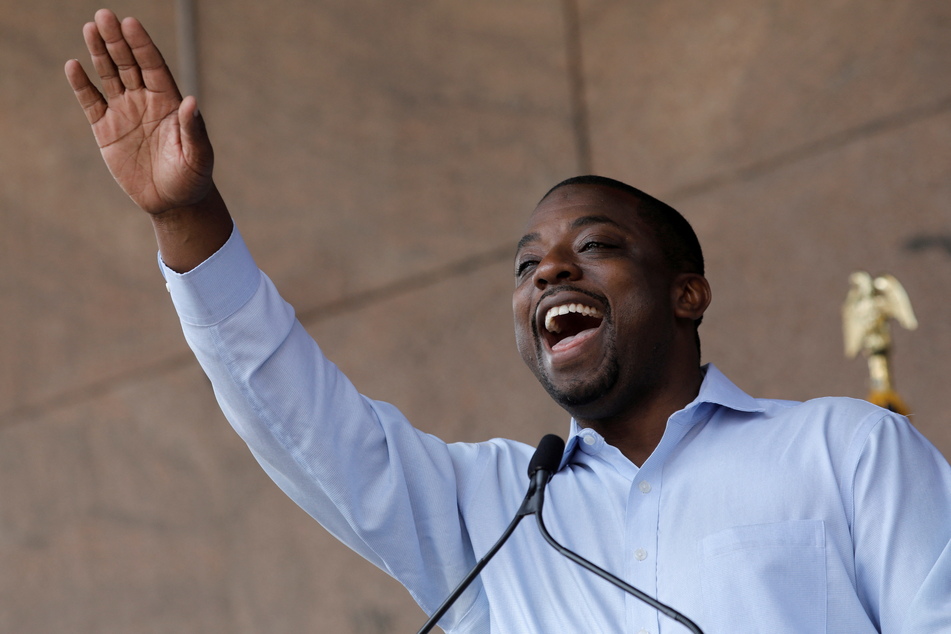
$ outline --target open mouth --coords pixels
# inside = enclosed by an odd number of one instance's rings
[[[596,330],[601,324],[603,320],[603,313],[597,308],[576,302],[557,305],[549,308],[545,314],[542,333],[551,350],[556,350],[567,347],[580,335],[587,332]]]

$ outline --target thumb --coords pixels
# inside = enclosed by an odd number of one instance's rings
[[[197,101],[194,96],[188,96],[180,104],[178,114],[181,136],[182,152],[187,163],[196,171],[203,174],[210,174],[213,162],[213,154],[212,149],[203,118],[198,108]]]

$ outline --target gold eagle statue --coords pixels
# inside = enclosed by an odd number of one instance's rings
[[[853,358],[860,352],[867,358],[870,377],[869,401],[903,415],[908,415],[909,409],[895,390],[890,363],[891,342],[890,321],[895,320],[906,329],[915,330],[918,324],[906,291],[894,276],[886,274],[873,278],[868,272],[861,271],[850,274],[850,287],[842,311],[846,357]]]

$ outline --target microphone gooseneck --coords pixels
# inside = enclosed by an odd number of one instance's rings
[[[559,544],[548,532],[542,517],[545,487],[560,465],[565,445],[560,437],[550,434],[542,438],[529,463],[528,472],[530,483],[528,491],[517,513],[502,535],[417,633],[426,634],[432,629],[508,539],[524,516],[534,514],[543,537],[557,552],[681,624],[695,634],[703,634],[702,630],[690,619],[675,609],[657,600]]]
[[[703,634],[702,630],[690,619],[675,609],[661,602],[596,565],[558,543],[549,533],[546,528],[540,511],[544,500],[538,501],[539,511],[535,513],[539,529],[543,537],[556,551],[598,576],[628,593],[672,619],[683,625],[695,634]],[[543,497],[543,491],[540,497]]]
[[[530,461],[528,470],[530,481],[529,489],[517,513],[500,538],[476,564],[456,588],[430,617],[416,634],[427,634],[444,615],[508,539],[523,518],[541,509],[541,504],[535,500],[543,498],[543,490],[551,476],[558,468],[564,449],[564,441],[558,436],[550,434],[542,438]]]

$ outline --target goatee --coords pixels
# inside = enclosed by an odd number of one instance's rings
[[[551,377],[540,367],[534,368],[534,374],[551,398],[562,407],[568,410],[594,402],[610,391],[618,382],[620,371],[616,348],[612,340],[607,346],[605,353],[605,364],[593,375],[587,375],[573,379],[566,384],[559,386],[554,383]],[[541,358],[541,342],[537,340],[538,353],[537,358]]]

